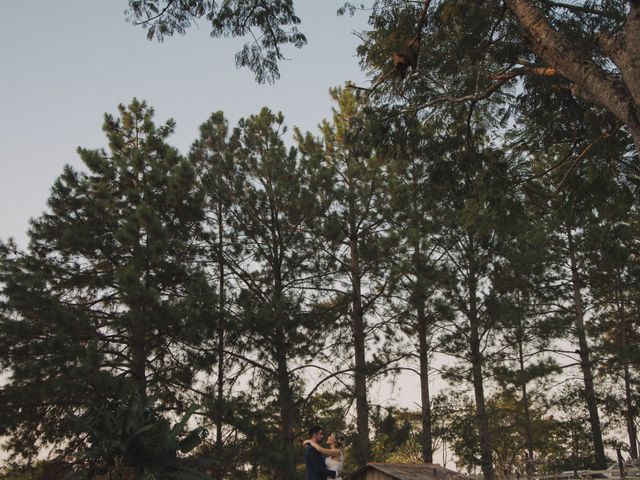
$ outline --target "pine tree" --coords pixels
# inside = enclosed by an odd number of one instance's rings
[[[523,206],[513,185],[513,177],[504,152],[497,148],[481,143],[484,132],[481,123],[471,131],[460,119],[467,112],[459,112],[458,121],[441,134],[444,153],[438,160],[433,175],[434,181],[444,192],[436,214],[442,223],[441,250],[445,273],[441,288],[450,313],[442,321],[443,334],[439,340],[441,350],[459,360],[459,364],[446,372],[453,382],[469,380],[474,390],[482,471],[486,479],[494,478],[489,420],[485,399],[486,379],[491,353],[501,321],[504,295],[509,286],[504,280],[503,266],[508,264],[508,246],[520,231]]]
[[[210,355],[205,355],[206,361],[215,362],[216,384],[208,403],[215,423],[215,456],[217,464],[215,475],[218,479],[224,478],[226,472],[233,468],[225,452],[224,437],[225,420],[231,415],[232,399],[228,399],[224,389],[236,380],[236,375],[231,374],[231,368],[238,360],[225,353],[235,347],[238,335],[242,334],[237,325],[237,312],[233,312],[232,295],[236,293],[227,268],[229,257],[233,255],[238,239],[230,225],[232,221],[234,179],[235,173],[235,155],[237,146],[237,137],[229,135],[229,125],[222,112],[218,111],[212,114],[208,120],[200,126],[200,137],[192,146],[189,157],[196,167],[205,195],[204,241],[203,252],[211,281],[217,284],[217,297],[216,314],[211,320],[212,341]]]
[[[315,313],[312,289],[322,274],[315,267],[316,246],[303,226],[313,223],[322,213],[304,174],[304,166],[298,161],[296,149],[285,147],[282,136],[286,129],[283,116],[263,108],[259,114],[240,121],[237,136],[239,144],[236,154],[237,175],[233,185],[234,204],[231,225],[238,235],[236,261],[226,263],[240,285],[241,290],[238,300],[242,315],[241,324],[245,349],[241,354],[246,355],[259,373],[259,382],[252,386],[268,404],[263,406],[265,417],[270,407],[276,413],[278,424],[278,437],[273,439],[279,446],[277,453],[271,448],[266,453],[274,463],[267,466],[277,478],[295,478],[294,428],[297,423],[297,408],[302,382],[300,375],[301,369],[292,367],[294,361],[315,357],[324,344],[323,325]]]
[[[402,319],[402,329],[408,337],[410,348],[415,348],[418,353],[421,400],[421,432],[420,439],[423,463],[433,463],[433,449],[429,368],[434,349],[437,311],[437,298],[439,267],[435,253],[439,240],[438,234],[439,226],[434,214],[439,193],[431,183],[431,170],[438,154],[436,142],[431,142],[434,132],[422,127],[415,117],[399,117],[390,127],[386,155],[390,174],[387,180],[390,200],[387,212],[387,219],[398,242],[390,276],[389,301],[394,303],[395,315]]]
[[[635,315],[635,300],[639,273],[634,242],[637,237],[637,216],[635,195],[622,170],[615,163],[602,168],[598,183],[604,199],[597,204],[597,214],[585,227],[588,233],[587,249],[589,253],[588,280],[591,295],[597,312],[591,325],[590,332],[594,341],[594,352],[600,359],[600,372],[611,378],[614,389],[604,393],[604,406],[609,408],[611,414],[623,416],[626,425],[629,452],[632,459],[638,459],[638,440],[636,428],[637,402],[633,390],[638,381],[637,366],[640,359],[632,346],[638,339],[637,323],[632,320]]]
[[[537,394],[535,387],[544,387],[546,379],[559,372],[559,366],[553,357],[549,355],[554,339],[563,334],[562,323],[558,325],[558,317],[549,314],[549,304],[555,300],[549,293],[548,282],[541,277],[540,273],[548,275],[549,271],[539,270],[540,260],[539,255],[547,251],[535,236],[535,230],[531,229],[525,233],[532,237],[518,246],[519,269],[510,261],[510,267],[517,271],[507,275],[508,281],[512,282],[508,292],[503,300],[500,333],[503,347],[492,365],[492,374],[502,389],[503,394],[511,398],[518,413],[519,424],[526,454],[526,474],[529,479],[535,474],[536,456],[535,452],[541,450],[541,440],[534,435],[533,418]]]
[[[195,242],[202,216],[202,200],[192,165],[165,142],[174,129],[172,120],[157,128],[153,122],[153,109],[135,98],[128,107],[119,106],[119,116],[106,115],[103,127],[109,142],[109,150],[77,149],[88,173],[66,168],[53,187],[46,212],[31,222],[29,249],[23,252],[11,244],[2,245],[0,269],[2,292],[0,335],[3,368],[8,376],[3,391],[2,425],[9,436],[9,445],[15,454],[33,457],[44,444],[54,446],[56,454],[108,466],[120,457],[139,472],[146,468],[144,431],[135,431],[161,411],[185,412],[191,400],[187,390],[196,379],[190,359],[200,340],[198,333],[202,320],[207,317],[208,298],[214,297],[197,262],[198,250]]]
[[[590,318],[584,314],[590,308],[589,279],[589,225],[593,220],[595,209],[605,208],[610,189],[605,187],[608,167],[592,160],[601,159],[612,165],[624,158],[627,143],[623,135],[616,131],[615,120],[607,113],[576,100],[567,92],[551,88],[542,82],[531,85],[532,95],[525,97],[519,107],[523,127],[518,138],[518,148],[532,159],[531,181],[538,182],[538,194],[548,227],[555,237],[553,250],[558,257],[556,270],[557,274],[556,303],[560,308],[571,312],[573,327],[563,335],[567,338],[573,338],[578,343],[575,352],[578,356],[584,384],[584,399],[589,415],[594,454],[594,468],[607,467],[595,380],[596,369],[588,335]],[[550,102],[562,108],[549,109]]]
[[[331,288],[337,293],[335,302],[348,302],[349,323],[346,337],[339,339],[353,350],[353,367],[357,434],[355,452],[356,463],[361,466],[370,460],[369,411],[367,384],[388,360],[382,355],[373,362],[373,353],[366,350],[372,343],[367,334],[376,320],[370,314],[377,300],[383,293],[384,283],[379,281],[384,273],[384,264],[389,246],[386,238],[382,204],[384,177],[383,158],[376,150],[376,129],[382,125],[364,111],[362,97],[348,89],[335,88],[329,93],[337,104],[331,121],[325,121],[320,125],[322,136],[319,140],[309,135],[297,135],[300,148],[310,158],[321,157],[325,164],[317,168],[314,175],[329,185],[326,214],[312,227],[314,234],[324,246],[323,251],[333,269]]]

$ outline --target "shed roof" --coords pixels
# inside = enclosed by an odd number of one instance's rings
[[[445,480],[462,479],[464,475],[436,464],[399,464],[377,463],[368,463],[367,465],[351,475],[350,479],[355,480],[365,474],[368,470],[375,469],[389,475],[398,480]]]

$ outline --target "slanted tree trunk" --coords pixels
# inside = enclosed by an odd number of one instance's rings
[[[596,397],[594,388],[593,377],[590,359],[590,352],[586,336],[586,332],[584,324],[584,310],[581,293],[581,281],[577,265],[575,247],[571,227],[567,225],[567,242],[571,273],[571,279],[573,290],[576,334],[578,338],[579,346],[579,352],[584,382],[585,394],[585,399],[588,409],[594,449],[595,461],[595,469],[605,469],[607,465],[604,449]]]
[[[506,4],[516,17],[524,31],[527,40],[533,53],[573,83],[573,93],[589,102],[602,106],[626,125],[635,143],[636,151],[640,154],[640,0],[629,0],[630,10],[623,30],[615,36],[603,30],[597,33],[595,41],[603,52],[619,69],[620,76],[616,76],[600,67],[593,59],[582,53],[582,49],[551,25],[542,12],[531,0],[506,0]]]

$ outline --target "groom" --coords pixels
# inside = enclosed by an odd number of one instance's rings
[[[309,444],[307,444],[304,451],[304,456],[307,474],[307,480],[325,480],[328,478],[334,478],[338,475],[335,471],[327,469],[325,465],[325,459],[322,454],[317,451],[314,447]],[[309,429],[310,438],[319,444],[323,439],[323,431],[321,427],[316,424]]]

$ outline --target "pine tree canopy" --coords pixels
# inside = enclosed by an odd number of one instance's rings
[[[214,314],[208,306],[212,293],[198,264],[198,234],[202,213],[202,193],[196,184],[193,166],[165,142],[173,130],[172,121],[157,127],[153,122],[153,109],[135,99],[128,107],[120,106],[118,118],[107,114],[103,127],[109,142],[109,151],[78,149],[87,171],[81,174],[68,166],[54,184],[46,212],[31,222],[29,249],[21,252],[14,244],[3,244],[0,271],[3,287],[0,345],[2,367],[7,369],[8,379],[3,391],[2,428],[12,435],[10,445],[20,455],[28,455],[49,444],[69,454],[92,441],[93,428],[124,408],[140,412],[161,409],[183,409],[195,375],[190,358]],[[112,455],[119,452],[103,451],[96,455]],[[125,429],[117,435],[132,434]]]

